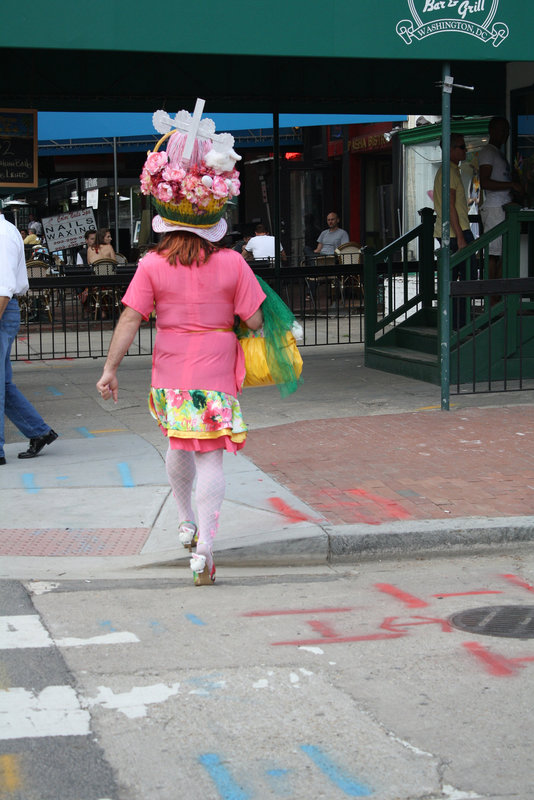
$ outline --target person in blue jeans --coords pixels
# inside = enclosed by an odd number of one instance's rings
[[[0,465],[5,465],[6,461],[4,449],[5,440],[4,427],[5,415],[30,440],[28,449],[18,454],[18,458],[32,458],[38,455],[45,445],[52,443],[58,436],[43,419],[33,406],[13,383],[10,357],[12,345],[17,335],[20,325],[20,312],[17,296],[26,293],[29,287],[22,239],[16,227],[7,220],[0,209]]]

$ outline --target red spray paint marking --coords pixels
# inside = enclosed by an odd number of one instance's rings
[[[418,608],[427,607],[428,603],[410,594],[405,592],[390,584],[379,583],[374,585],[378,590],[394,597],[402,602],[410,608]]]
[[[280,498],[276,497],[269,498],[269,502],[275,510],[282,514],[289,522],[311,521],[312,519],[310,516],[293,508]]]
[[[481,595],[490,594],[502,594],[503,592],[496,590],[476,590],[478,591],[473,591],[453,593],[442,593],[431,595],[434,597],[439,598],[443,598],[463,596]]]
[[[319,646],[329,644],[345,643],[367,641],[371,641],[400,638],[409,635],[405,632],[397,632],[399,633],[381,634],[380,633],[367,635],[340,637],[324,639],[315,639],[274,642],[271,644],[274,646],[281,646],[285,645],[294,646]]]
[[[503,656],[492,653],[485,647],[477,642],[465,642],[461,645],[478,659],[480,659],[487,670],[491,675],[499,677],[510,676],[515,675],[518,669],[522,668],[524,662],[534,662],[534,656],[530,657],[508,659]]]
[[[395,622],[400,618],[396,617],[386,617],[379,627],[389,631],[397,631],[402,630],[404,627],[413,626],[434,624],[438,624],[442,627],[442,632],[450,633],[453,632],[453,627],[447,620],[439,618],[433,618],[416,615],[410,618],[421,621],[409,622]]]
[[[351,607],[340,607],[336,608],[323,608],[301,609],[275,610],[256,611],[243,613],[241,616],[248,617],[263,617],[283,615],[317,614],[328,613],[335,613],[348,612],[355,609]]]
[[[515,585],[525,589],[530,592],[534,593],[534,587],[518,576],[511,574],[504,574],[501,576]]]
[[[334,629],[334,628],[326,623],[316,620],[311,620],[307,622],[313,630],[324,638],[337,638],[339,634]]]
[[[349,489],[348,493],[358,497],[361,497],[371,501],[380,507],[391,519],[411,519],[411,514],[399,503],[393,500],[382,497],[368,492],[362,489]]]
[[[316,506],[317,510],[326,512],[338,509],[346,506],[352,510],[352,521],[358,523],[363,524],[378,525],[383,524],[385,520],[369,516],[369,514],[356,508],[355,504],[350,502],[344,502],[341,501],[333,503],[317,503]]]

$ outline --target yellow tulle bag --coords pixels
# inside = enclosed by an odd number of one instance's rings
[[[284,379],[283,369],[278,362],[271,359],[271,366],[269,366],[265,339],[261,336],[248,336],[239,340],[245,356],[246,375],[244,382],[244,387],[273,385],[282,383]],[[284,361],[289,365],[296,380],[300,378],[302,372],[303,362],[294,337],[292,333],[288,331],[285,336],[285,342],[283,346],[283,353]]]

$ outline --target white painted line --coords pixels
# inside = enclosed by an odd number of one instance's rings
[[[451,786],[444,784],[443,789],[445,796],[449,800],[467,800],[479,798],[482,800],[482,796],[472,791],[466,791],[458,790]]]
[[[60,584],[56,582],[38,581],[30,581],[28,584],[28,588],[33,595],[41,595],[50,592],[54,590],[60,586]]]
[[[69,686],[50,686],[37,693],[19,687],[0,692],[0,740],[43,737],[66,736],[84,736],[90,734],[90,716],[88,711],[81,708],[74,689]]]
[[[97,636],[84,639],[71,637],[53,640],[58,647],[77,647],[93,645],[121,644],[134,643],[140,642],[138,638],[135,634],[128,632],[116,632]]]
[[[0,649],[33,648],[51,647],[55,644],[59,647],[79,647],[84,646],[118,644],[139,643],[139,638],[131,632],[116,632],[85,638],[67,637],[53,640],[37,615],[15,615],[0,617]]]
[[[160,703],[177,694],[181,684],[175,683],[168,686],[162,683],[141,687],[133,687],[130,691],[116,694],[110,688],[102,686],[98,687],[98,695],[92,699],[86,698],[81,702],[90,707],[96,705],[109,709],[116,709],[132,719],[147,716],[147,705]]]
[[[53,642],[37,615],[15,615],[0,617],[0,649],[35,648],[51,647]]]

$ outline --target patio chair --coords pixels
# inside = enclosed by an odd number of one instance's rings
[[[112,306],[117,305],[114,288],[111,286],[107,287],[95,286],[91,288],[89,296],[89,304],[91,317],[96,320],[101,312],[103,318],[111,315]],[[98,259],[90,265],[95,276],[106,276],[115,274],[117,263],[114,259]]]
[[[52,322],[51,293],[49,289],[34,289],[30,288],[24,297],[19,298],[19,305],[21,310],[21,314],[24,324],[34,321],[39,321],[40,311],[44,310],[47,315],[50,322]],[[26,263],[28,278],[29,281],[36,279],[49,277],[51,273],[50,265],[43,261],[37,260],[33,260]]]
[[[362,249],[360,245],[355,242],[349,241],[339,246],[335,251],[336,256],[339,264],[345,266],[360,265],[362,261]],[[344,304],[345,297],[348,292],[349,295],[356,294],[360,299],[360,304],[363,300],[363,285],[361,280],[360,273],[347,276],[342,276],[340,280],[340,290],[341,302]]]

